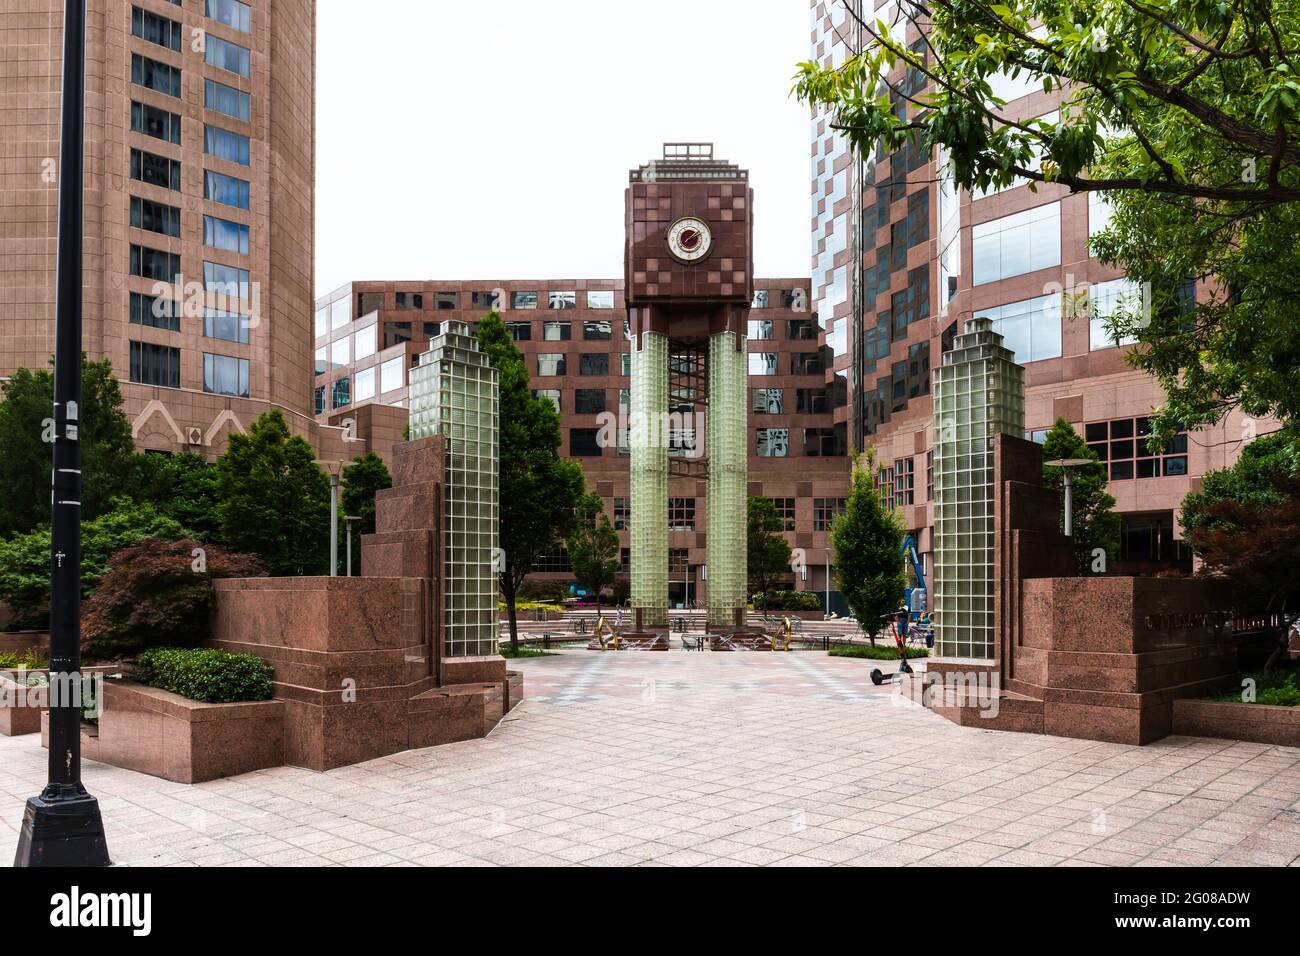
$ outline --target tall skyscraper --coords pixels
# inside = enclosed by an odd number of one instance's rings
[[[229,435],[272,406],[281,408],[294,431],[321,440],[310,412],[313,280],[315,0],[135,0],[131,3],[88,0],[84,344],[89,359],[109,358],[120,381],[138,447],[162,452],[193,451],[214,458]],[[4,71],[0,132],[0,200],[7,221],[0,235],[0,377],[19,367],[47,368],[53,349],[56,207],[62,5],[58,0],[30,0],[0,9],[0,70]]]

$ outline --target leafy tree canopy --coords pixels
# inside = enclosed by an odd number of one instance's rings
[[[374,452],[367,452],[342,470],[342,511],[340,521],[346,516],[360,517],[360,521],[354,523],[353,530],[354,535],[375,533],[375,500],[377,491],[392,488],[392,477],[382,458]],[[353,547],[353,574],[360,574],[360,547]]]
[[[876,467],[874,452],[869,450],[855,461],[845,513],[836,518],[831,527],[831,538],[834,548],[834,573],[839,588],[863,631],[874,638],[883,616],[896,610],[903,599],[906,579],[901,551],[905,530],[898,514],[885,508],[874,482]]]
[[[50,521],[52,449],[45,420],[52,418],[54,393],[53,373],[46,369],[34,371],[19,367],[0,387],[4,399],[0,404],[0,475],[4,493],[0,497],[0,537],[28,532]],[[83,479],[82,520],[92,520],[107,511],[111,497],[128,492],[133,443],[130,425],[122,410],[123,399],[109,360],[83,361],[82,394],[79,416]]]
[[[143,454],[135,456],[136,499],[150,501],[163,513],[173,518],[192,533],[201,542],[220,542],[220,519],[218,511],[218,474],[215,466],[196,454],[186,452],[174,455]]]
[[[1293,241],[1300,229],[1300,6],[1268,0],[1099,0],[1084,7],[1059,0],[925,0],[898,5],[898,24],[863,20],[864,52],[834,69],[804,62],[796,75],[795,95],[827,111],[863,155],[913,146],[949,166],[954,184],[971,190],[1011,186],[1019,180],[1105,193],[1114,213],[1109,227],[1091,241],[1095,257],[1118,266],[1145,289],[1106,321],[1112,335],[1137,338],[1128,360],[1156,377],[1167,396],[1158,413],[1151,444],[1163,444],[1177,429],[1216,422],[1230,408],[1295,424],[1300,409],[1300,245]],[[1062,97],[1059,111],[1028,120],[992,93],[1000,75],[1026,80]],[[909,22],[924,30],[927,38],[910,46],[899,40]],[[886,79],[900,66],[902,79]]]
[[[566,541],[566,547],[576,579],[595,595],[598,609],[602,590],[613,585],[620,567],[620,545],[618,536],[608,516],[604,514],[602,499],[593,492],[582,495],[573,529]]]
[[[252,425],[247,434],[231,433],[227,450],[217,461],[219,512],[222,542],[236,551],[257,555],[272,575],[320,574],[327,570],[329,530],[329,480],[316,463],[311,445],[300,436],[293,435],[278,408],[263,413]]]
[[[1072,496],[1072,535],[1077,569],[1080,574],[1101,573],[1112,566],[1118,554],[1121,519],[1112,510],[1116,500],[1107,492],[1108,480],[1107,468],[1067,421],[1059,418],[1044,438],[1043,461],[1077,458],[1090,460],[1091,464],[1071,468]],[[1064,468],[1044,465],[1045,484],[1063,494]],[[1096,552],[1099,548],[1104,554],[1104,560],[1099,562]],[[1061,511],[1061,527],[1064,528],[1064,507]]]
[[[791,572],[791,547],[783,534],[784,522],[771,499],[763,496],[751,496],[748,500],[747,551],[747,564],[750,592],[761,595],[766,607],[767,593],[778,579]]]

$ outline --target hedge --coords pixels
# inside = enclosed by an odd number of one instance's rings
[[[208,703],[227,703],[270,700],[272,696],[272,667],[256,655],[230,653],[214,649],[156,648],[141,654],[136,665],[137,678],[144,684],[174,693],[192,700]]]

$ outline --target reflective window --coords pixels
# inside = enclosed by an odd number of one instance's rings
[[[1015,361],[1020,364],[1060,357],[1062,353],[1061,297],[1058,293],[1042,296],[974,312],[974,317],[993,319],[993,330],[1004,337],[1004,345],[1015,353]]]
[[[386,393],[403,387],[405,382],[404,377],[404,364],[401,356],[385,362],[381,367],[380,380],[380,393]]]
[[[1113,206],[1103,192],[1093,190],[1088,192],[1088,218],[1089,238],[1108,228],[1113,216]]]
[[[129,321],[133,324],[137,324],[179,332],[180,322],[175,303],[170,297],[166,298],[158,297],[132,292],[130,296],[130,306]]]
[[[509,322],[505,323],[506,327],[514,341],[527,341],[531,339],[531,322],[523,321],[525,322]]]
[[[783,414],[783,388],[761,388],[753,390],[753,396],[752,409],[754,413],[763,414]]]
[[[154,232],[173,237],[180,237],[180,209],[175,207],[132,196],[130,200],[130,219],[132,227]]]
[[[181,70],[171,66],[137,54],[132,54],[132,83],[158,92],[176,97],[181,96]]]
[[[249,299],[249,270],[204,261],[204,272],[205,291],[234,298]]]
[[[751,308],[767,308],[769,305],[769,292],[766,290],[755,290],[751,303]]]
[[[611,323],[606,320],[599,320],[595,321],[587,321],[583,323],[583,336],[584,340],[611,340],[612,336],[612,330]]]
[[[203,391],[211,393],[241,397],[247,397],[249,393],[249,360],[230,356],[204,353]]]
[[[538,371],[538,376],[556,376],[566,374],[566,356],[562,353],[538,353],[537,357]]]
[[[548,321],[543,323],[543,340],[550,341],[562,341],[571,339],[571,326],[570,322]]]
[[[548,296],[548,305],[550,309],[571,309],[576,308],[577,302],[577,293],[574,291],[551,291]]]
[[[459,309],[459,293],[455,292],[434,292],[434,305],[437,310],[454,310]]]
[[[511,294],[511,309],[536,309],[538,300],[538,292],[524,292],[516,291]]]
[[[181,25],[177,22],[148,11],[132,6],[132,35],[176,52],[181,51]]]
[[[748,354],[748,374],[753,376],[777,375],[778,358],[776,353],[753,352]]]
[[[331,386],[331,407],[335,409],[343,407],[351,403],[350,380],[347,376],[333,382]]]
[[[596,428],[571,428],[569,431],[570,445],[569,455],[573,457],[598,457],[602,455],[602,449],[599,443],[599,436],[600,430]]]
[[[609,375],[609,357],[607,353],[582,353],[580,357],[579,374],[586,376]]]
[[[328,371],[328,346],[323,346],[315,350],[315,374],[320,375]]]
[[[975,226],[972,230],[972,283],[979,285],[1053,266],[1060,265],[1060,202],[1056,202]]]
[[[354,336],[354,357],[359,360],[373,355],[377,348],[377,336],[378,328],[376,324],[358,330]]]
[[[789,448],[789,428],[761,428],[757,430],[756,447],[756,454],[760,457],[787,457]]]
[[[336,369],[347,366],[350,362],[351,358],[350,353],[350,341],[347,337],[331,342],[331,366]]]
[[[336,330],[347,325],[351,319],[349,308],[349,301],[347,296],[334,301],[329,307],[330,311],[330,330]]]
[[[177,282],[181,272],[181,258],[179,254],[171,253],[133,244],[130,247],[130,274],[171,283]]]
[[[131,127],[134,131],[178,145],[181,141],[181,117],[177,114],[146,104],[133,101],[131,105]]]
[[[577,389],[575,393],[575,412],[579,414],[596,414],[606,411],[605,393],[604,389]]]
[[[250,142],[248,137],[205,123],[204,153],[213,157],[246,166],[250,163]]]
[[[771,320],[758,320],[750,319],[747,324],[747,334],[749,339],[754,340],[770,340],[774,338],[774,322]]]
[[[205,107],[246,122],[250,120],[250,95],[210,79],[205,79]]]
[[[205,170],[204,198],[216,202],[245,210],[249,209],[249,183],[241,179],[212,171]]]
[[[1128,345],[1136,342],[1137,338],[1133,336],[1124,336],[1118,339],[1107,330],[1107,321],[1115,318],[1134,319],[1141,321],[1150,320],[1150,303],[1141,284],[1126,278],[1091,284],[1087,292],[1090,323],[1090,351]]]
[[[587,309],[610,309],[614,308],[614,291],[598,290],[600,291],[588,291],[586,295]]]
[[[210,65],[227,70],[245,77],[250,77],[249,50],[244,47],[222,39],[209,33],[205,38],[205,62]]]
[[[251,10],[248,5],[237,0],[205,0],[205,15],[210,19],[239,31],[247,33],[250,29]]]
[[[249,254],[250,232],[249,226],[210,216],[204,215],[204,245],[244,255]]]
[[[561,412],[561,391],[557,389],[533,389],[533,397],[545,399],[551,402],[554,406],[557,413]]]
[[[210,308],[204,310],[204,335],[207,337],[242,343],[247,343],[249,339],[248,319],[237,312]]]
[[[130,341],[130,381],[136,383],[173,388],[180,388],[180,350],[177,348],[149,343]]]
[[[355,390],[353,401],[358,402],[373,399],[375,395],[376,381],[375,368],[371,367],[356,371],[353,377]]]
[[[414,292],[407,292],[397,291],[395,295],[396,309],[423,309],[423,294]]]
[[[131,178],[148,184],[175,191],[179,191],[181,187],[181,165],[179,161],[140,150],[132,148],[130,154]]]

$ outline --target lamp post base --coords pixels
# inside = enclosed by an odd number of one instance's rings
[[[39,796],[30,798],[27,802],[14,862],[14,867],[105,867],[111,865],[98,802],[81,785],[63,788],[61,793],[49,787]]]

